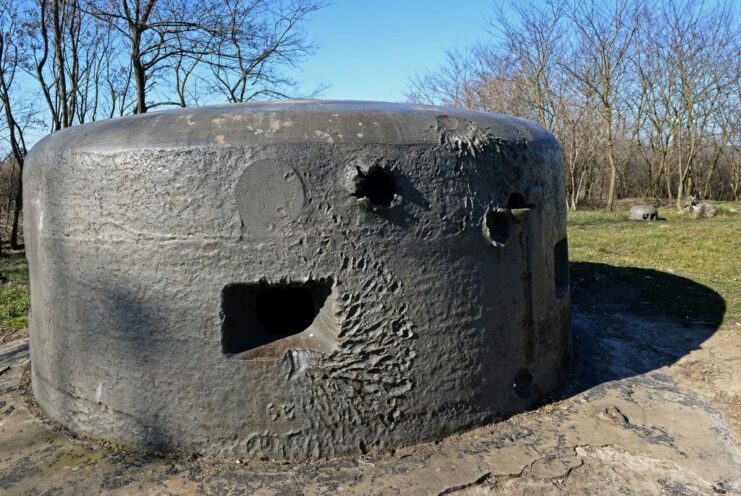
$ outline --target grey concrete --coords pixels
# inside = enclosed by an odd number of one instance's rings
[[[714,217],[717,213],[717,208],[713,204],[705,200],[698,203],[693,202],[689,205],[683,208],[683,213],[689,213],[693,214],[697,217],[702,218],[707,218]]]
[[[562,381],[571,359],[570,308],[562,152],[554,136],[535,124],[507,116],[446,108],[361,102],[295,101],[219,106],[154,113],[74,127],[45,138],[29,153],[24,174],[25,228],[31,272],[32,311],[30,324],[33,392],[47,415],[73,429],[109,438],[203,452],[292,459],[378,451],[430,439],[518,412],[537,403]]]
[[[657,208],[651,205],[636,205],[630,208],[629,215],[630,220],[643,220],[654,221],[658,220],[658,212]]]

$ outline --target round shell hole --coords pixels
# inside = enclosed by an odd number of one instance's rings
[[[485,215],[484,224],[484,228],[485,234],[489,241],[496,247],[501,247],[505,245],[510,235],[511,225],[511,214],[509,210],[499,209],[488,210]]]
[[[356,179],[355,197],[364,198],[373,206],[384,207],[389,207],[392,203],[396,194],[396,186],[393,178],[388,172],[381,168],[373,168],[364,174],[360,172]]]

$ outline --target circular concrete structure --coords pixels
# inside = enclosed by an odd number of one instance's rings
[[[643,220],[654,221],[658,220],[658,212],[657,208],[651,205],[636,205],[630,208],[629,215],[630,220]]]
[[[77,126],[46,137],[29,153],[24,174],[24,219],[31,274],[31,343],[33,391],[47,414],[67,427],[106,438],[201,452],[293,459],[375,451],[435,438],[524,410],[556,387],[570,363],[569,290],[562,152],[554,137],[536,124],[506,116],[447,108],[356,102],[293,101],[219,106],[161,112]]]

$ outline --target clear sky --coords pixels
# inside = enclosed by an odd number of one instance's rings
[[[444,50],[473,44],[486,36],[486,18],[494,9],[494,0],[334,0],[330,5],[315,13],[305,26],[309,36],[319,44],[318,52],[302,64],[296,78],[303,81],[306,92],[324,82],[331,86],[319,96],[328,99],[352,99],[398,101],[404,100],[404,91],[409,77],[429,67],[437,67],[444,59]]]

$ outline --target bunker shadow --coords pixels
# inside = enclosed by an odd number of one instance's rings
[[[36,397],[29,398],[32,408],[55,433],[82,443],[87,448],[95,450],[104,445],[110,449],[105,453],[115,459],[131,459],[145,465],[168,454],[180,454],[170,441],[180,434],[160,417],[131,414],[131,410],[118,411],[117,404],[143,405],[142,391],[152,390],[162,383],[167,384],[166,377],[172,370],[166,361],[156,359],[173,352],[172,337],[161,333],[169,325],[161,318],[159,308],[147,302],[142,288],[135,279],[124,273],[109,274],[106,278],[88,280],[89,272],[59,239],[48,240],[59,260],[52,272],[53,284],[63,285],[70,291],[81,295],[94,293],[95,297],[71,299],[63,309],[67,312],[47,316],[47,325],[54,328],[75,330],[65,333],[64,346],[54,348],[52,352],[59,384],[71,384],[75,394],[58,394],[56,410],[62,413],[61,417],[49,415]],[[105,431],[114,418],[133,439],[107,441],[101,431]],[[131,384],[137,384],[137,388],[121,389],[112,378],[116,375],[92,376],[100,368],[115,370]],[[102,488],[109,490],[116,489],[119,481],[115,474],[102,474]],[[108,359],[90,358],[105,353]],[[187,357],[179,356],[180,362],[187,364]],[[91,410],[98,415],[86,415]]]
[[[574,349],[574,363],[558,397],[568,397],[603,383],[644,374],[672,364],[695,349],[716,332],[722,323],[726,308],[723,297],[710,288],[686,278],[655,270],[631,267],[622,267],[598,263],[571,262],[572,326]]]

